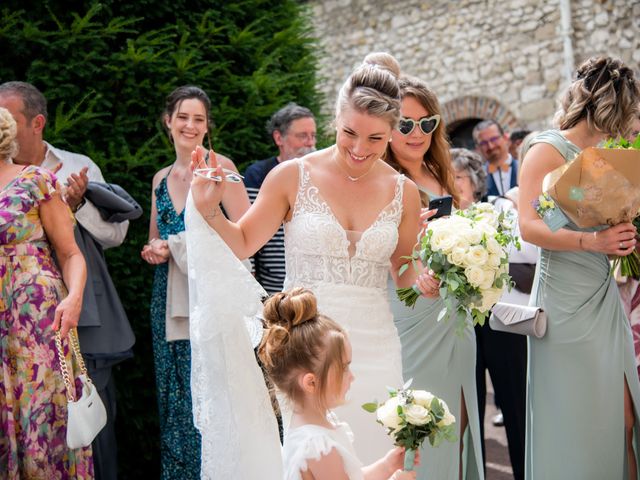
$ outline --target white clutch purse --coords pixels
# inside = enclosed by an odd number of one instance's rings
[[[541,338],[545,335],[547,327],[547,320],[546,313],[539,307],[532,307],[514,304],[499,302],[492,309],[492,314],[489,320],[490,327],[494,330],[517,334],[533,336],[537,338]]]

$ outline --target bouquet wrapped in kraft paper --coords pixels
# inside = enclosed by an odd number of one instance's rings
[[[543,193],[534,205],[538,213],[553,232],[571,222],[582,228],[595,227],[605,225],[613,226],[622,223],[632,223],[636,227],[637,235],[640,235],[640,134],[633,143],[623,139],[618,141],[610,140],[605,144],[605,148],[590,147],[584,150],[571,162],[547,174],[543,182]],[[629,256],[613,258],[613,269],[620,268],[620,276],[640,279],[640,254],[636,249]]]
[[[640,150],[632,149],[589,147],[581,152],[573,161],[549,173],[544,179],[543,189],[569,219],[579,227],[584,228],[606,225],[612,226],[625,222],[631,222],[638,216],[640,209]]]

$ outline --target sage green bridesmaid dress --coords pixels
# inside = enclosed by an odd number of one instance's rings
[[[438,314],[445,304],[440,297],[436,299],[419,298],[413,309],[406,306],[397,299],[395,283],[390,279],[388,287],[389,298],[395,324],[400,338],[404,380],[413,379],[411,388],[427,390],[445,401],[457,421],[460,417],[461,395],[463,391],[468,415],[468,427],[464,435],[463,468],[463,480],[484,479],[477,398],[475,370],[476,360],[476,345],[475,332],[469,317],[462,336],[455,333],[455,321],[437,321]],[[421,452],[421,464],[417,471],[419,480],[457,480],[459,476],[459,442],[444,442],[434,449],[426,439]],[[437,197],[426,191],[430,198]]]
[[[525,479],[531,480],[575,479],[588,480],[626,480],[628,467],[625,447],[623,386],[626,377],[636,413],[640,406],[640,385],[635,365],[631,330],[623,309],[607,257],[603,254],[581,251],[556,251],[541,249],[531,302],[544,308],[548,316],[548,329],[543,339],[529,338],[529,360]],[[531,143],[549,143],[569,162],[580,150],[556,130],[540,133]],[[637,449],[639,424],[636,418],[634,437],[636,463],[640,465]],[[565,228],[590,232],[597,229],[580,229],[573,223]]]

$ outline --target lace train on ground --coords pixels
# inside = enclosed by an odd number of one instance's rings
[[[215,231],[209,227],[196,208],[189,193],[185,214],[188,253],[190,310],[190,331],[192,354],[191,384],[193,403],[194,421],[202,436],[202,455],[201,478],[206,479],[232,478],[278,480],[283,477],[281,451],[277,425],[261,371],[255,360],[246,322],[252,322],[257,314],[262,312],[261,299],[265,292]]]

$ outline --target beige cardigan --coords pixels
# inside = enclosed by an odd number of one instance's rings
[[[166,297],[166,341],[185,340],[189,340],[189,314],[188,273],[186,240],[186,236],[185,232],[181,232],[175,235],[169,235],[168,240],[168,245],[171,253],[168,263],[168,277]]]

